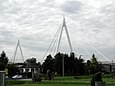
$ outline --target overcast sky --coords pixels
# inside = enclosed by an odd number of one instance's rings
[[[25,59],[33,57],[36,57],[39,62],[40,62],[43,57],[57,30],[62,23],[63,21],[63,16],[65,16],[66,22],[70,37],[73,49],[74,53],[75,52],[76,56],[83,55],[84,60],[90,59],[91,55],[95,53],[98,60],[110,61],[115,60],[115,0],[0,0],[0,52],[5,51],[7,55],[10,60],[14,58],[13,57],[15,49],[18,39],[20,39],[20,42]],[[63,51],[63,52],[67,53],[69,52],[69,48],[66,36],[64,32],[63,33],[63,34],[59,51]],[[17,58],[16,56],[16,61],[21,61],[19,49],[18,48]]]

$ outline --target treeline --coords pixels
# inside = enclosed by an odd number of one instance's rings
[[[41,72],[45,74],[47,73],[47,70],[49,70],[53,73],[60,75],[62,75],[62,61],[64,57],[64,74],[67,75],[80,75],[89,74],[93,74],[100,71],[101,73],[103,70],[103,65],[97,61],[95,54],[93,54],[90,60],[85,61],[82,57],[82,55],[81,55],[78,57],[76,57],[74,53],[70,53],[70,55],[62,53],[58,52],[60,53],[58,53],[53,57],[50,55],[48,55],[42,64],[39,61],[37,64],[36,58],[27,59],[24,63],[27,63],[32,65],[35,64],[39,65],[40,69],[41,67]],[[13,63],[9,64],[8,63],[9,59],[8,61],[8,57],[7,57],[5,52],[3,50],[2,53],[0,55],[0,70],[5,70],[3,69],[8,68],[8,75],[11,76],[15,75],[18,71],[19,74],[19,70]]]
[[[97,61],[96,56],[93,54],[90,60],[86,60],[88,61],[86,62],[85,63],[83,58],[80,58],[83,56],[81,55],[78,57],[76,57],[74,53],[70,53],[70,55],[61,53],[60,52],[58,53],[53,57],[50,55],[47,56],[42,65],[43,69],[43,73],[46,73],[47,70],[51,70],[50,71],[59,75],[62,75],[62,63],[63,65],[62,61],[64,57],[64,74],[67,75],[80,75],[89,74],[93,74],[100,71],[100,72],[104,70],[101,69],[103,69],[103,65]]]
[[[7,56],[6,55],[6,54],[3,50],[2,53],[0,55],[0,71],[5,69],[7,66],[8,61],[9,61]]]

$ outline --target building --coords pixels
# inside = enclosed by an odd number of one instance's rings
[[[35,73],[37,72],[35,71],[40,72],[41,68],[41,66],[36,63],[34,64],[29,63],[31,64],[23,63],[16,63],[17,64],[15,64],[17,68],[18,66],[19,72],[20,74],[27,78],[31,78],[33,73]]]
[[[103,69],[105,73],[115,73],[115,63],[106,62],[102,62],[104,68]]]

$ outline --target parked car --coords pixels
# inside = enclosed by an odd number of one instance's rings
[[[13,79],[21,79],[22,77],[22,75],[16,75],[11,78]]]
[[[5,75],[5,79],[8,79],[10,77],[6,76]]]

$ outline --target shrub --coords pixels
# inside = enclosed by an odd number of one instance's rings
[[[33,75],[32,81],[34,82],[37,82],[42,80],[42,77],[40,73],[36,73],[34,74]]]
[[[95,86],[95,81],[102,81],[102,76],[101,72],[98,72],[92,76],[91,82],[91,86]]]

